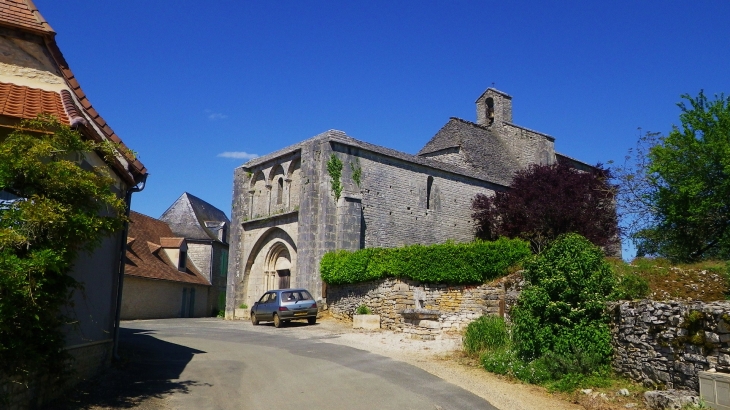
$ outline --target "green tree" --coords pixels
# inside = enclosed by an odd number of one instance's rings
[[[730,255],[730,99],[720,95],[710,102],[701,90],[696,99],[686,94],[681,97],[687,101],[679,103],[681,127],[674,126],[668,136],[662,137],[655,133],[648,133],[640,138],[639,148],[636,152],[635,165],[618,168],[616,173],[621,185],[620,202],[625,217],[632,226],[626,230],[636,243],[639,254],[652,254],[667,257],[675,261],[693,261],[715,257],[727,259]]]
[[[89,169],[81,164],[85,154],[94,152],[109,160],[116,150],[112,144],[85,141],[80,134],[50,117],[40,117],[34,120],[23,121],[12,133],[0,141],[0,191],[13,195],[17,200],[0,203],[0,374],[26,381],[40,372],[47,372],[54,376],[62,375],[67,356],[64,350],[64,338],[60,327],[70,320],[61,315],[61,308],[69,302],[71,294],[80,285],[68,273],[75,259],[83,252],[93,250],[105,236],[123,228],[125,203],[112,189],[113,181],[106,167]]]

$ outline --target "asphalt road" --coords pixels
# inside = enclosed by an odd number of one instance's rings
[[[80,393],[67,408],[218,409],[399,409],[440,409],[445,410],[468,409],[496,409],[483,399],[414,366],[362,350],[330,343],[323,343],[321,339],[336,337],[316,331],[319,324],[313,326],[297,323],[278,329],[270,325],[254,326],[247,322],[212,319],[168,319],[124,322],[119,351],[126,360],[108,375],[83,387],[89,391]]]

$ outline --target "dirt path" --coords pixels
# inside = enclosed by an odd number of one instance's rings
[[[481,369],[461,364],[453,356],[461,347],[461,336],[431,341],[425,341],[410,339],[401,334],[386,330],[374,331],[354,330],[349,323],[341,322],[326,317],[317,328],[328,336],[337,336],[322,339],[324,342],[344,345],[368,351],[416,366],[446,381],[482,397],[498,408],[506,410],[579,410],[585,407],[569,403],[553,396],[540,387],[508,381]]]

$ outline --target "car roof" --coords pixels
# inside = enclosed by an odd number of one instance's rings
[[[301,291],[305,291],[309,293],[308,290],[307,290],[303,288],[294,288],[292,289],[282,289],[270,290],[266,292],[269,293],[280,293],[284,292]]]

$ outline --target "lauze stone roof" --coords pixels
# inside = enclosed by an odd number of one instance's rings
[[[182,272],[177,269],[177,261],[169,261],[162,248],[179,247],[182,243],[184,238],[176,238],[170,228],[166,223],[133,211],[130,213],[129,234],[125,264],[125,275],[140,277],[150,279],[163,280],[209,286],[210,284],[200,273],[189,259],[186,264],[186,271]]]
[[[219,241],[218,232],[222,227],[223,222],[226,226],[230,226],[230,221],[223,211],[220,210],[209,203],[195,196],[185,192],[164,212],[160,219],[168,224],[176,235],[184,237],[191,240]],[[226,242],[225,237],[223,242]]]

